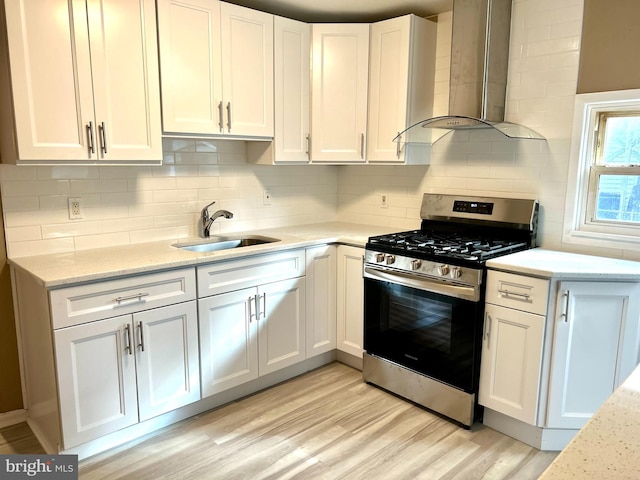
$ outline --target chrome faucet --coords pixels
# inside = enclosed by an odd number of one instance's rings
[[[208,238],[210,235],[210,229],[214,221],[218,218],[222,216],[225,218],[229,219],[233,218],[233,213],[226,210],[218,210],[210,216],[208,208],[216,203],[216,201],[212,202],[201,210],[199,225],[199,236],[203,238]]]

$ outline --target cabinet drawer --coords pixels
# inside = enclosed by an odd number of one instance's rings
[[[206,265],[197,267],[198,291],[198,298],[233,291],[248,287],[280,280],[301,276],[305,275],[305,250],[292,250],[279,253],[256,256]]]
[[[549,284],[549,280],[508,273],[489,270],[487,275],[486,302],[537,314],[542,315],[546,314]]]
[[[126,314],[195,299],[196,294],[195,273],[193,268],[180,269],[74,286],[50,291],[51,311],[54,329],[66,327],[113,316]]]

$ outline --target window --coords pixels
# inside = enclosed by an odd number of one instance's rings
[[[596,138],[589,175],[589,187],[586,223],[598,223],[614,225],[621,222],[640,226],[640,111],[606,111],[597,113],[595,134]]]
[[[640,242],[640,89],[616,92],[602,92],[577,96],[574,114],[574,135],[572,143],[570,171],[567,187],[567,210],[564,241],[576,243],[623,248],[633,244],[635,249]]]

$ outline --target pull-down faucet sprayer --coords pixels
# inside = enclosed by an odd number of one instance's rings
[[[208,238],[210,235],[210,229],[214,221],[221,216],[225,218],[229,219],[233,218],[233,213],[226,210],[218,210],[210,216],[208,208],[217,203],[214,201],[204,207],[201,211],[199,225],[199,236],[203,238]]]

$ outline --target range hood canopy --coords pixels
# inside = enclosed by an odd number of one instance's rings
[[[449,95],[449,115],[436,117],[418,122],[399,134],[393,141],[403,143],[434,143],[452,130],[485,128],[494,129],[510,138],[520,138],[543,139],[538,133],[526,127],[504,121],[507,76],[510,38],[511,8],[512,0],[453,0],[452,37]]]

